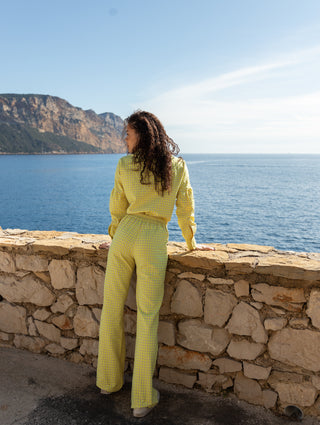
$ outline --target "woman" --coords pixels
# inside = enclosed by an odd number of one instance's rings
[[[152,387],[152,379],[156,363],[158,346],[157,335],[160,308],[163,300],[164,284],[167,262],[167,246],[168,237],[167,224],[170,220],[175,204],[178,221],[189,250],[213,248],[197,247],[194,237],[195,231],[193,194],[186,165],[182,159],[174,156],[179,153],[179,148],[167,135],[161,123],[155,115],[139,110],[126,119],[126,140],[129,155],[119,159],[115,175],[115,184],[110,197],[110,210],[112,221],[108,230],[112,240],[109,251],[105,281],[104,301],[100,325],[99,352],[97,374],[97,385],[103,392],[108,394],[120,390],[123,385],[123,378],[125,359],[125,339],[123,327],[123,310],[129,287],[131,276],[135,268],[137,276],[136,298],[137,302],[137,328],[132,386],[131,405],[134,417],[142,417],[149,413],[159,400],[159,392]],[[107,248],[109,244],[103,244],[100,248]]]

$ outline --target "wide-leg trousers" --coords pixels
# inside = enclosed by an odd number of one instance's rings
[[[101,318],[99,336],[99,350],[97,372],[97,387],[112,393],[122,388],[126,352],[125,347],[125,338],[123,324],[123,311],[129,288],[131,277],[135,267],[137,276],[136,296],[137,306],[137,325],[134,364],[131,398],[131,408],[149,407],[157,403],[157,393],[152,385],[152,379],[156,363],[158,348],[158,340],[157,336],[159,319],[159,311],[162,303],[164,291],[164,282],[167,264],[167,249],[168,233],[165,223],[156,219],[134,215],[126,215],[119,224],[113,239],[108,255],[104,292],[104,300]]]

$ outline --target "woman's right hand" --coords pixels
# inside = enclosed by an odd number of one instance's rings
[[[106,243],[101,243],[103,244],[99,245],[99,249],[109,249],[111,244],[111,242],[104,242]]]

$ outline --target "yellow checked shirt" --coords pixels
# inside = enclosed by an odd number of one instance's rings
[[[178,222],[183,236],[187,243],[188,249],[196,249],[196,244],[194,236],[196,230],[196,225],[194,219],[194,205],[193,192],[190,183],[188,170],[185,161],[176,157],[172,157],[172,187],[170,192],[165,192],[163,196],[155,190],[153,176],[150,176],[150,184],[140,184],[140,170],[137,169],[137,165],[133,163],[133,155],[130,154],[121,158],[118,163],[115,175],[115,184],[110,197],[109,207],[112,220],[109,229],[109,234],[112,239],[122,218],[127,214],[151,216],[161,220],[166,224],[170,221],[175,203]]]

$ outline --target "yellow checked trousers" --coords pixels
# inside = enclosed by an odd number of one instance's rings
[[[158,340],[157,336],[159,317],[159,311],[163,300],[164,284],[167,262],[167,250],[168,232],[165,224],[152,218],[130,215],[126,215],[121,221],[114,236],[108,255],[104,292],[104,300],[100,325],[98,365],[97,370],[97,386],[111,393],[120,390],[123,384],[123,379],[125,359],[125,338],[123,326],[123,313],[132,274],[136,266],[137,282],[136,290],[137,312],[137,326],[131,400],[131,408],[149,407],[157,403],[157,393],[152,385],[152,379],[156,363],[158,347]]]

